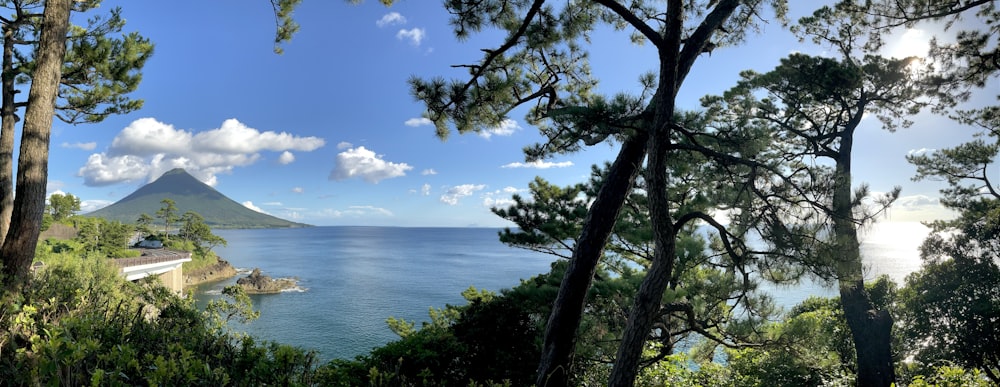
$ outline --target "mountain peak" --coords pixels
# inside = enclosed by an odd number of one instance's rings
[[[112,205],[90,213],[86,216],[100,217],[125,223],[134,223],[142,213],[153,215],[162,207],[162,200],[169,199],[174,201],[179,213],[190,211],[200,214],[208,225],[219,228],[272,228],[303,227],[308,225],[292,222],[249,209],[233,200],[189,174],[182,168],[176,168],[168,171],[152,182],[144,186]]]
[[[164,173],[161,177],[164,176],[168,175],[181,174],[186,174],[191,175],[183,168],[174,168]]]

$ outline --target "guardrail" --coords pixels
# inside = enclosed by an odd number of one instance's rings
[[[121,268],[127,267],[166,262],[182,259],[190,258],[190,252],[171,251],[169,250],[147,250],[143,249],[144,255],[139,257],[123,258],[114,259],[114,263]],[[155,251],[155,253],[146,254],[152,251]]]

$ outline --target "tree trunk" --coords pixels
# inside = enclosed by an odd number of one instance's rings
[[[597,265],[625,198],[632,187],[647,149],[665,150],[669,142],[669,123],[672,118],[677,91],[696,60],[708,43],[712,33],[722,25],[742,2],[735,0],[720,0],[695,32],[689,37],[684,49],[680,50],[681,29],[683,18],[683,3],[678,1],[668,1],[668,16],[674,24],[666,39],[666,47],[658,47],[661,61],[660,88],[650,106],[655,109],[652,126],[645,133],[631,137],[624,145],[588,213],[581,236],[578,241],[552,310],[546,329],[541,361],[538,369],[537,386],[563,386],[568,384],[577,328],[580,323],[586,295],[592,281]],[[673,227],[670,217],[660,217],[654,208],[650,213],[657,240],[655,257],[674,254]],[[627,385],[632,385],[638,366],[638,358],[633,362],[627,362],[619,366],[617,358],[615,368],[624,371],[618,378],[630,380]],[[644,286],[651,295],[637,295],[650,302],[648,296],[653,296],[658,307],[663,291],[655,292],[659,285]],[[636,347],[640,352],[650,325],[642,333],[641,325],[626,328],[642,335]],[[660,208],[669,216],[669,205],[664,196]],[[665,183],[668,177],[664,166],[659,183]],[[649,139],[649,132],[660,132],[656,141]],[[666,185],[658,186],[647,180],[650,188],[665,189]],[[665,153],[661,159],[665,167]],[[664,267],[669,272],[673,267]],[[639,317],[634,321],[645,321]]]
[[[536,386],[560,387],[569,385],[570,369],[575,347],[576,333],[580,324],[586,301],[586,296],[591,285],[599,261],[627,196],[634,184],[643,160],[648,137],[644,134],[638,134],[629,138],[623,145],[605,180],[588,212],[580,237],[577,241],[546,326],[542,354],[537,373]]]
[[[858,281],[852,286],[846,286],[842,283],[840,287],[841,302],[855,346],[857,359],[857,386],[862,387],[874,386],[885,387],[893,385],[895,378],[891,349],[891,331],[893,320],[887,310],[876,310],[871,303],[862,281]]]
[[[4,24],[3,31],[4,38],[2,60],[2,77],[0,77],[0,122],[0,246],[2,246],[9,229],[14,200],[13,181],[13,161],[12,157],[16,132],[16,111],[14,99],[15,95],[13,63],[14,42],[13,37],[14,31],[18,28],[12,23]]]
[[[675,246],[674,239],[672,236],[664,247],[657,244],[654,254],[654,260],[643,281],[638,291],[632,308],[630,312],[625,331],[617,353],[615,362],[608,382],[608,386],[633,386],[638,370],[645,341],[661,309],[663,293],[669,284],[675,260]]]
[[[856,379],[858,387],[889,387],[895,380],[891,349],[891,331],[893,320],[887,310],[877,310],[864,286],[863,269],[855,225],[849,221],[838,219],[835,226],[835,236],[842,261],[838,262],[838,275],[841,303],[847,323],[851,331],[857,359],[857,372]],[[841,195],[835,194],[835,203],[839,201]],[[851,195],[848,188],[847,195]]]
[[[889,387],[894,383],[895,379],[891,348],[891,329],[893,321],[888,311],[876,309],[870,300],[870,296],[864,287],[863,268],[852,206],[852,195],[851,160],[854,130],[860,122],[862,109],[859,112],[841,135],[841,142],[837,159],[832,208],[836,251],[841,255],[837,264],[837,270],[841,303],[847,323],[851,331],[857,358],[857,372],[856,379],[858,387]]]
[[[660,66],[658,88],[652,105],[656,107],[647,150],[648,155],[646,175],[650,222],[654,238],[654,248],[653,261],[636,295],[608,382],[608,386],[633,386],[637,374],[645,341],[660,310],[664,291],[669,283],[675,260],[675,233],[668,194],[669,178],[667,171],[668,151],[677,91],[685,75],[680,72],[680,44],[683,21],[683,4],[679,1],[668,1],[667,6],[667,26],[664,36],[664,44],[659,50]]]
[[[45,206],[49,145],[50,135],[66,46],[72,0],[46,0],[43,13],[42,30],[35,55],[36,67],[29,92],[25,114],[18,165],[16,193],[10,228],[0,252],[3,262],[4,280],[8,288],[16,286],[25,280],[35,252]]]

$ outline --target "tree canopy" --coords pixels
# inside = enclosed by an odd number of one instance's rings
[[[56,193],[49,196],[48,214],[52,217],[54,221],[61,221],[73,215],[80,210],[81,202],[79,198],[71,194],[60,194]]]
[[[649,258],[648,270],[634,300],[613,365],[609,385],[632,385],[650,329],[671,307],[660,299],[670,293],[681,262],[679,245],[684,227],[699,221],[712,226],[721,243],[721,256],[738,263],[734,268],[761,267],[776,281],[810,272],[839,282],[845,316],[852,331],[858,359],[857,382],[862,385],[888,385],[894,382],[890,333],[893,318],[872,301],[864,285],[857,230],[900,195],[897,189],[868,207],[869,195],[866,185],[855,186],[851,179],[853,135],[866,115],[873,115],[886,130],[908,127],[912,116],[927,106],[942,112],[967,97],[963,90],[978,84],[960,77],[961,70],[978,66],[970,60],[945,72],[926,70],[916,58],[885,58],[878,55],[880,28],[887,28],[886,15],[871,14],[851,1],[821,8],[792,27],[801,38],[832,48],[839,58],[791,55],[769,74],[745,73],[739,86],[722,97],[708,97],[705,114],[683,115],[675,109],[675,95],[700,54],[741,42],[761,13],[762,2],[713,1],[706,4],[629,2],[572,3],[564,8],[539,0],[505,7],[499,2],[447,3],[456,36],[464,38],[485,28],[500,28],[507,36],[477,62],[452,66],[469,70],[470,77],[456,80],[412,78],[412,94],[422,102],[439,135],[484,131],[524,106],[528,122],[538,127],[546,141],[526,148],[526,159],[534,160],[604,142],[622,145],[582,219],[566,220],[584,208],[574,203],[580,187],[557,189],[535,182],[532,191],[546,195],[539,203],[517,200],[514,208],[497,212],[517,222],[525,232],[502,234],[503,241],[569,257],[568,267],[548,322],[536,384],[564,385],[585,296],[601,258],[627,208],[632,187],[643,189],[646,212],[634,217],[647,219]],[[585,43],[589,32],[604,23],[633,31],[633,40],[648,44],[657,54],[656,71],[636,77],[643,90],[638,95],[618,94],[609,97],[594,92],[597,83],[586,62],[592,48]],[[690,183],[675,169],[685,164],[712,166],[696,173],[684,195],[671,195],[671,189]],[[739,243],[750,228],[766,238],[771,250],[755,250]],[[710,213],[723,209],[737,215],[729,228],[714,221]],[[704,202],[692,208],[683,203],[702,194]],[[707,195],[704,187],[737,187]],[[780,21],[785,3],[772,2]],[[549,215],[534,214],[546,208]]]

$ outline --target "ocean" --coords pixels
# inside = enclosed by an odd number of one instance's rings
[[[228,241],[228,246],[216,247],[216,253],[244,272],[258,266],[266,276],[298,278],[300,288],[277,294],[251,296],[255,308],[261,312],[260,318],[248,324],[235,323],[232,327],[258,337],[317,351],[321,360],[352,358],[397,338],[384,323],[389,316],[419,322],[428,320],[428,308],[464,303],[461,292],[471,286],[495,291],[516,286],[520,280],[548,271],[553,257],[545,254],[508,247],[498,241],[497,229],[481,228],[324,227],[312,228],[214,231]],[[901,284],[906,274],[919,269],[920,263],[917,248],[928,230],[918,223],[882,223],[865,232],[861,251],[866,257],[869,279],[885,273]],[[808,281],[793,287],[769,287],[779,305],[790,307],[811,295],[828,296],[836,294],[836,290]],[[222,287],[235,283],[235,278],[194,287],[195,299],[199,306],[218,296]]]

